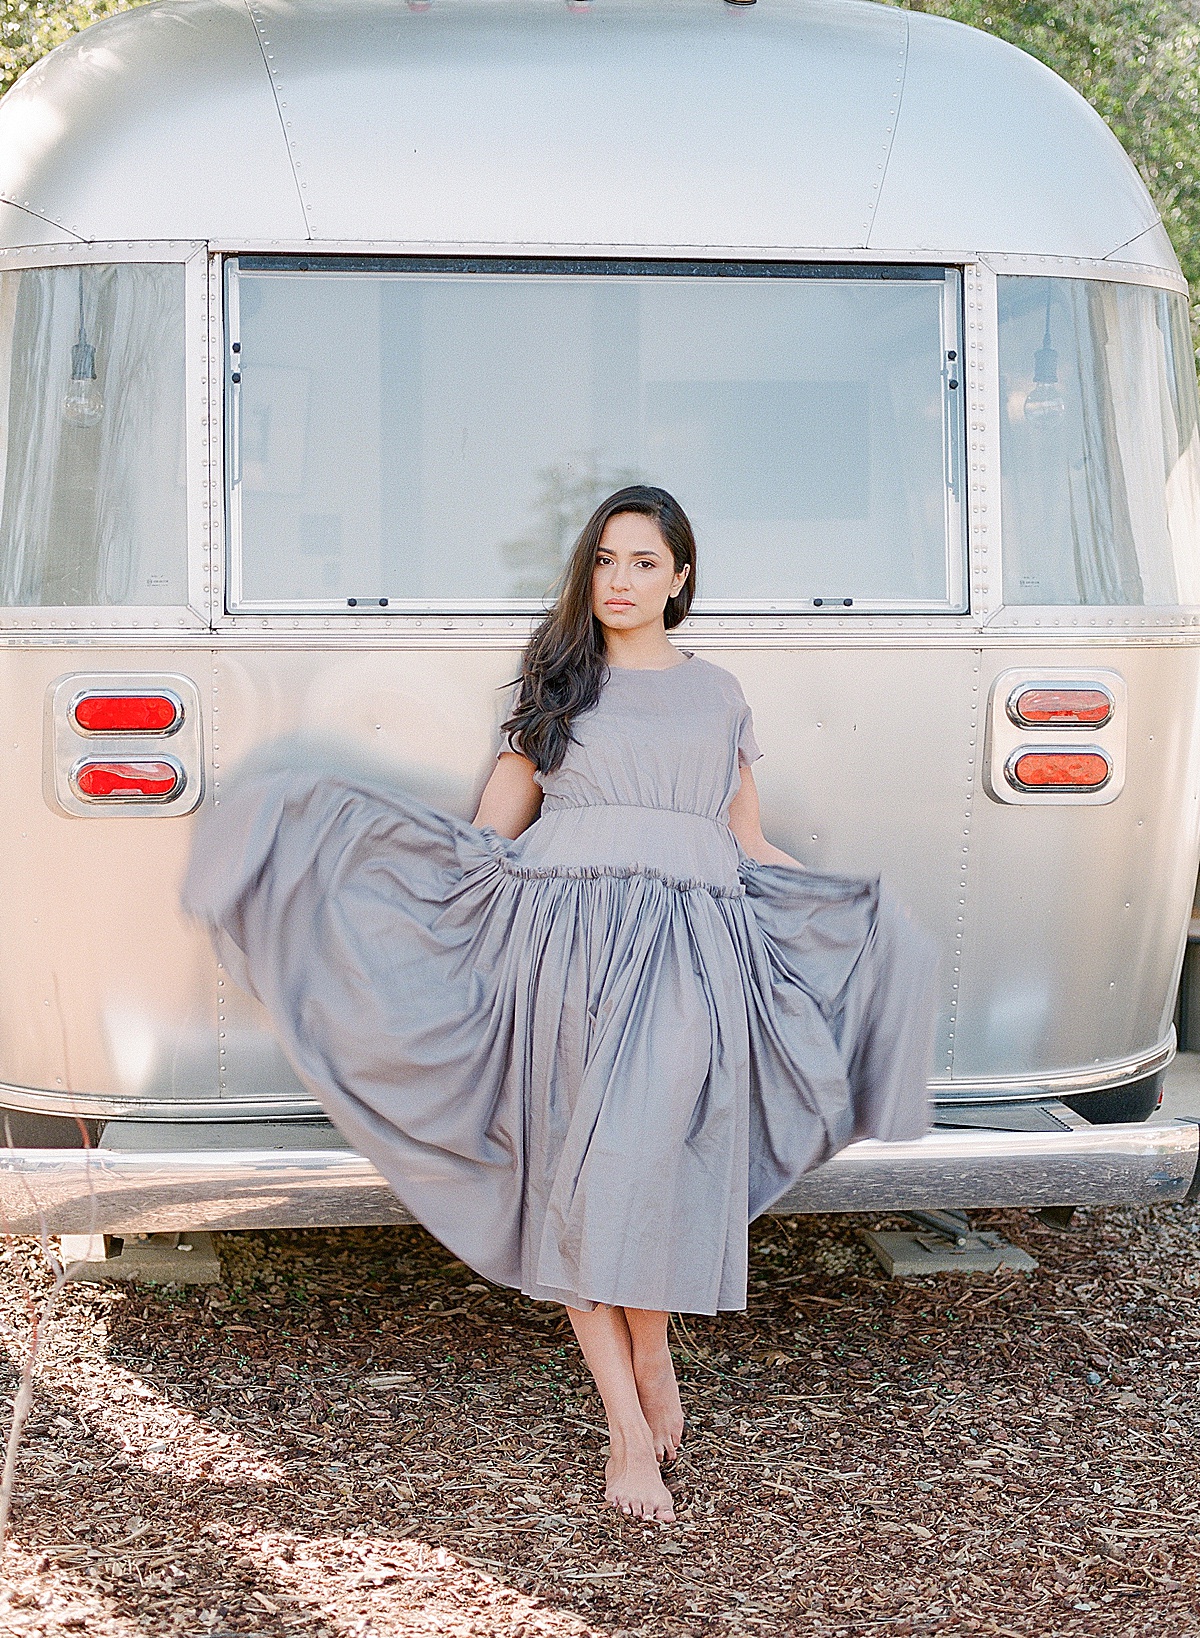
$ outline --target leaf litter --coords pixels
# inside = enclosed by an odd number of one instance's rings
[[[859,1219],[768,1219],[754,1225],[748,1314],[673,1320],[672,1338],[689,1416],[685,1452],[669,1475],[678,1517],[673,1528],[630,1523],[600,1505],[604,1418],[561,1311],[487,1285],[418,1228],[230,1234],[217,1239],[226,1283],[212,1288],[70,1286],[39,1356],[37,1393],[18,1468],[13,1534],[0,1577],[0,1632],[13,1638],[286,1635],[320,1638],[659,1638],[660,1633],[859,1638],[867,1634],[1114,1638],[1200,1633],[1200,1489],[1194,1456],[1200,1372],[1200,1209],[1082,1212],[1065,1234],[1017,1212],[976,1216],[1037,1256],[1037,1273],[888,1281],[856,1238]],[[33,1243],[13,1242],[0,1261],[3,1416],[8,1416],[29,1327],[28,1291],[51,1283]]]

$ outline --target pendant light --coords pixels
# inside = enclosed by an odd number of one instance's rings
[[[68,423],[80,427],[92,427],[98,424],[103,415],[104,403],[97,379],[95,363],[95,346],[89,341],[85,325],[84,306],[84,273],[82,267],[79,272],[78,293],[78,337],[71,350],[71,379],[63,403],[63,416]]]
[[[1034,358],[1034,386],[1025,399],[1024,414],[1026,419],[1044,426],[1054,425],[1061,421],[1065,413],[1066,406],[1058,385],[1058,354],[1051,342],[1050,322],[1052,291],[1047,294],[1044,336],[1041,348],[1036,350]]]

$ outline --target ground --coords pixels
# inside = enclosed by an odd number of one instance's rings
[[[229,1235],[219,1239],[226,1284],[206,1290],[72,1286],[43,1351],[35,1412],[22,1454],[12,1543],[0,1572],[0,1632],[7,1637],[266,1634],[558,1638],[607,1634],[852,1635],[909,1633],[1099,1638],[1200,1632],[1200,1497],[1196,1452],[1200,1339],[1200,1206],[1084,1212],[1066,1233],[1019,1213],[977,1215],[1039,1258],[1037,1273],[888,1281],[856,1233],[868,1218],[769,1219],[754,1226],[749,1313],[677,1324],[673,1336],[690,1419],[684,1455],[671,1476],[679,1522],[673,1527],[633,1524],[600,1507],[604,1420],[559,1312],[482,1283],[419,1229]],[[22,1289],[45,1286],[36,1248],[20,1243],[0,1266],[0,1316],[10,1373],[28,1330]]]

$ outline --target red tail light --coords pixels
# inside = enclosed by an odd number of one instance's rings
[[[1026,750],[1017,751],[1010,759],[1005,770],[1007,781],[1016,789],[1022,791],[1095,791],[1105,785],[1111,775],[1111,765],[1106,755],[1096,751]]]
[[[183,708],[179,699],[167,692],[141,693],[114,693],[87,693],[73,702],[69,712],[72,725],[83,734],[166,734],[175,730],[183,719]]]
[[[89,801],[166,801],[179,794],[186,783],[183,769],[174,760],[96,761],[81,762],[73,772],[71,781],[78,796]]]
[[[1099,687],[1025,687],[1013,692],[1008,703],[1008,713],[1013,723],[1023,727],[1075,727],[1098,728],[1108,722],[1114,710],[1113,699],[1106,689]]]

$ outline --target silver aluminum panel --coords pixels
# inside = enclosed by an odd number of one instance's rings
[[[1121,799],[1102,808],[1000,806],[985,799],[981,774],[982,723],[989,684],[1017,658],[1010,649],[878,641],[849,622],[823,640],[683,639],[741,677],[767,754],[757,769],[767,834],[812,867],[867,875],[879,870],[943,947],[935,1083],[940,1096],[1026,1096],[1129,1081],[1170,1057],[1170,1005],[1196,868],[1196,651],[1173,642],[1098,649],[1094,657],[1129,682],[1129,780]],[[216,967],[203,934],[183,919],[176,902],[191,826],[59,818],[42,799],[42,713],[48,690],[63,677],[61,648],[0,650],[0,676],[13,735],[5,766],[11,843],[0,864],[0,1077],[17,1105],[168,1114],[195,1121],[227,1109],[296,1114],[313,1106],[282,1058],[263,1013]],[[469,817],[491,764],[507,681],[518,667],[519,634],[504,648],[468,632],[402,647],[370,633],[322,630],[186,650],[102,650],[113,672],[190,678],[204,706],[209,801],[241,760],[289,738],[369,761],[427,800]],[[1052,646],[1024,659],[1039,676],[1061,652]]]
[[[9,201],[6,242],[36,244],[68,233],[80,239],[190,237],[246,244],[305,241],[541,247],[724,247],[951,254],[988,250],[1105,258],[1129,245],[1149,264],[1176,268],[1145,187],[1101,119],[1060,80],[1010,45],[938,18],[850,0],[770,0],[741,8],[710,0],[609,0],[571,9],[558,0],[442,0],[425,10],[388,0],[163,0],[93,25],[27,74],[0,107],[0,200]]]
[[[76,237],[68,230],[34,212],[28,211],[7,201],[0,200],[0,250],[13,246],[46,246],[77,243]]]
[[[1000,1080],[1075,1072],[1153,1050],[1168,1037],[1200,851],[1200,746],[1197,734],[1198,657],[1195,648],[1141,644],[1115,649],[1095,642],[1075,658],[1081,678],[1105,670],[1121,676],[1127,688],[1125,790],[1107,804],[975,802],[965,846],[963,952],[953,1039],[942,1041],[943,1066],[955,1078]],[[1052,642],[1038,655],[989,648],[984,652],[987,689],[1008,672],[1041,677],[1060,669],[1064,651]],[[1082,744],[1090,737],[1080,732],[1057,740]]]
[[[1172,269],[1177,266],[1177,259],[1168,233],[1161,220],[1111,253],[1108,261],[1146,268]]]
[[[77,1098],[113,1097],[168,1101],[214,1095],[217,1078],[216,974],[208,940],[178,909],[178,891],[190,844],[192,820],[162,817],[133,822],[129,810],[90,810],[84,820],[45,800],[46,705],[76,655],[51,645],[0,648],[0,708],[5,726],[3,769],[4,846],[0,850],[0,1080],[43,1091],[68,1111]],[[207,652],[159,649],[155,653],[115,651],[91,658],[93,671],[123,682],[145,677],[168,681],[195,714],[196,730],[185,756],[197,767],[197,792],[204,777],[199,720],[206,696]],[[149,756],[193,733],[184,729],[168,739],[147,739]],[[113,743],[69,733],[83,750]]]
[[[575,13],[559,0],[455,1],[416,13],[402,7],[308,0],[301,6],[253,6],[277,93],[294,122],[295,158],[314,239],[480,240],[500,244],[641,244],[648,237],[685,246],[865,245],[903,73],[906,27],[903,13],[873,6],[773,3],[742,12],[709,0],[607,0]],[[360,163],[369,140],[372,164]]]
[[[1172,252],[1161,264],[1146,265],[1126,258],[1145,248],[1145,242],[1156,236],[1166,237],[1164,228],[1159,224],[1147,235],[1143,235],[1108,258],[1052,257],[991,252],[980,259],[993,275],[1018,275],[1064,279],[1100,280],[1108,283],[1129,284],[1188,293],[1188,282],[1177,268]]]
[[[243,0],[169,0],[111,17],[76,35],[26,73],[0,104],[0,196],[34,214],[26,239],[16,239],[17,223],[8,224],[8,243],[39,243],[46,232],[35,219],[43,218],[77,239],[208,239],[216,230],[242,237],[305,238],[306,228],[285,132],[253,22]]]
[[[869,240],[871,250],[938,245],[950,233],[983,251],[1105,258],[1139,237],[1142,257],[1177,271],[1177,262],[1165,236],[1153,236],[1159,215],[1141,178],[1102,119],[1075,91],[1042,64],[999,39],[939,18],[914,16],[902,100],[884,186]]]

